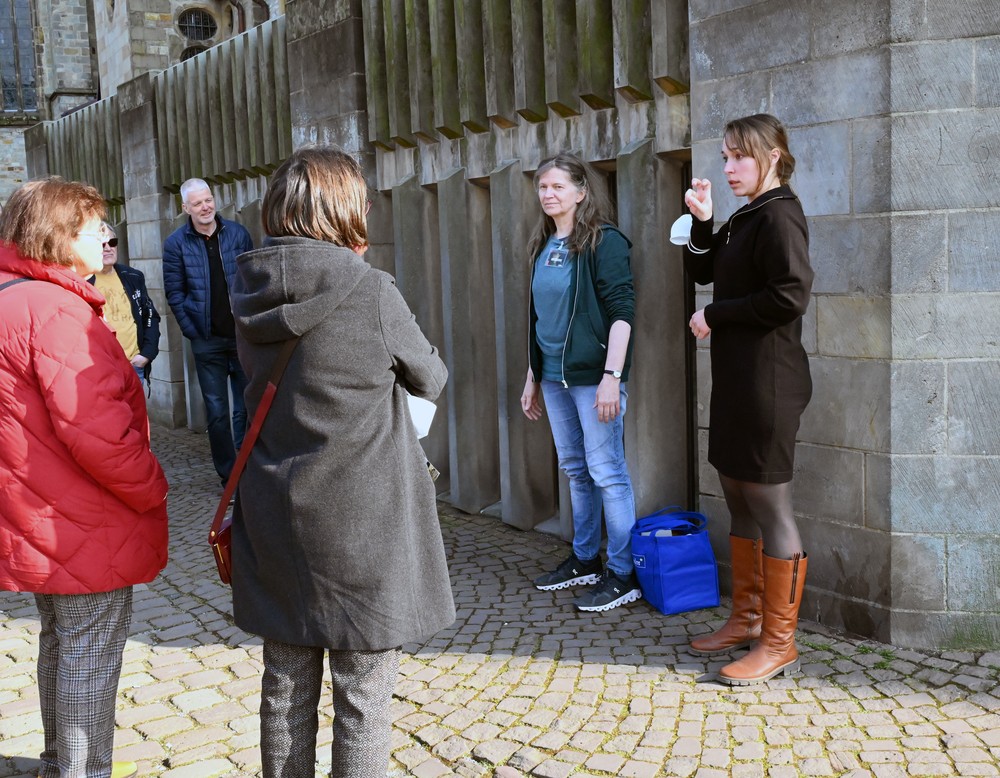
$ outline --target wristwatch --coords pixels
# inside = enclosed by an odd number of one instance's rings
[[[620,380],[622,376],[622,371],[606,369],[603,371],[605,375],[609,375],[615,378]]]

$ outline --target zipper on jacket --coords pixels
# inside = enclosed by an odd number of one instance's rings
[[[577,275],[577,286],[574,296],[574,301],[570,319],[567,328],[561,359],[561,367],[562,383],[565,388],[569,388],[568,382],[565,378],[565,353],[568,343],[568,341],[576,311],[580,287],[580,275],[582,264],[581,258],[574,254],[574,257],[578,260]]]
[[[776,197],[770,198],[756,206],[743,211],[734,213],[727,222],[727,232],[726,243],[728,246],[732,231],[732,224],[737,215],[745,215],[752,212],[777,199],[790,199],[789,197],[782,195]]]

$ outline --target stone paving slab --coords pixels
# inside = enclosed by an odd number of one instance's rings
[[[724,615],[721,609],[664,617],[643,602],[605,614],[578,613],[571,607],[572,591],[538,592],[529,580],[566,555],[566,545],[542,534],[518,531],[492,519],[440,508],[458,613],[457,622],[422,645],[407,646],[394,703],[391,776],[481,776],[497,775],[560,778],[567,776],[721,776],[787,778],[794,776],[1000,776],[1000,653],[916,652],[841,636],[807,623],[799,631],[803,673],[755,687],[730,688],[714,682],[714,672],[727,660],[696,657],[685,651],[689,638],[713,629]],[[140,763],[140,775],[176,778],[246,777],[259,775],[260,640],[237,629],[230,619],[230,590],[218,582],[205,539],[218,491],[205,436],[181,430],[154,429],[154,446],[170,478],[171,553],[169,566],[156,581],[136,589],[134,624],[125,652],[117,715],[116,755]],[[34,679],[38,620],[31,596],[0,592],[0,776],[35,776],[43,740]],[[321,714],[318,776],[329,770],[332,707],[328,693]]]

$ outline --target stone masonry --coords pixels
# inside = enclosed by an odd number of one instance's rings
[[[693,174],[712,179],[720,221],[736,208],[717,163],[722,129],[727,118],[760,111],[772,112],[787,123],[798,164],[793,181],[808,217],[816,278],[805,328],[815,388],[800,430],[795,497],[811,558],[808,615],[826,623],[908,645],[997,645],[1000,640],[1000,434],[993,378],[1000,369],[995,339],[1000,288],[995,271],[1000,223],[1000,186],[990,171],[1000,149],[997,131],[1000,30],[996,2],[846,2],[810,4],[773,0],[766,2],[691,2]],[[725,513],[713,469],[702,464],[702,504],[712,515]],[[707,424],[707,383],[700,379],[701,427]],[[708,377],[708,351],[701,348],[698,375]]]

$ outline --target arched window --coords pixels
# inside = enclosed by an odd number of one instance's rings
[[[0,0],[0,85],[2,89],[2,112],[7,113],[34,113],[38,111],[38,101],[36,83],[35,55],[30,0]]]
[[[190,9],[181,13],[176,24],[181,33],[190,40],[206,40],[215,36],[218,29],[218,26],[213,16],[205,10],[197,9]]]
[[[254,26],[262,24],[270,19],[270,10],[266,1],[264,0],[253,0],[253,22]]]
[[[204,46],[190,46],[183,50],[180,55],[180,61],[185,61],[207,50]]]

